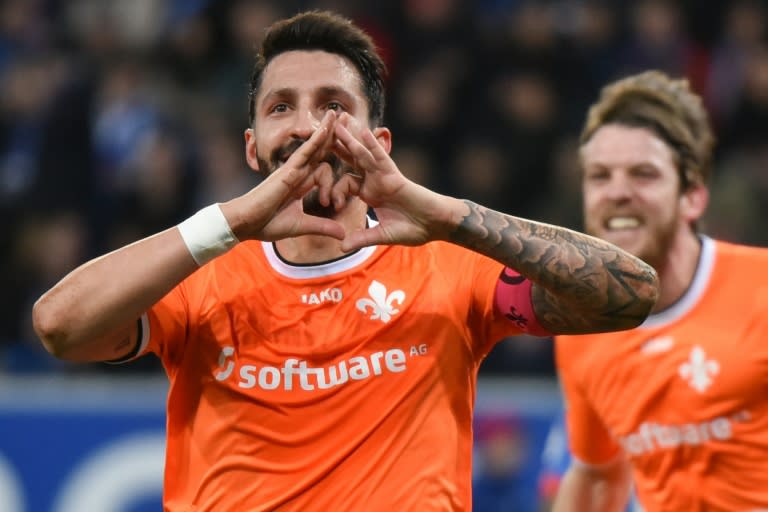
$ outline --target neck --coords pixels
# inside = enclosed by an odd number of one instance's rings
[[[662,264],[656,267],[660,283],[660,296],[653,310],[654,314],[669,307],[681,298],[692,283],[698,264],[701,253],[701,241],[696,233],[687,230],[684,235],[677,237],[666,254]]]
[[[311,264],[324,262],[339,258],[346,254],[341,248],[341,241],[331,237],[319,235],[306,235],[298,237],[285,239],[274,242],[276,249],[282,258],[290,263],[299,264]],[[333,219],[341,224],[347,232],[365,228],[367,207],[363,202],[358,199],[351,202]]]

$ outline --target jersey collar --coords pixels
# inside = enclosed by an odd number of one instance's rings
[[[268,262],[275,271],[284,276],[295,279],[308,279],[332,275],[346,271],[360,265],[366,261],[374,254],[377,246],[373,246],[365,247],[347,256],[342,257],[329,262],[312,265],[294,265],[287,262],[280,258],[275,249],[274,243],[270,242],[261,242],[262,247]],[[370,227],[379,223],[368,217],[367,224]]]
[[[664,326],[677,320],[690,311],[698,302],[704,293],[710,280],[715,260],[715,245],[714,240],[704,235],[700,235],[701,243],[701,252],[693,280],[682,297],[669,307],[659,312],[649,315],[639,328],[655,328]]]

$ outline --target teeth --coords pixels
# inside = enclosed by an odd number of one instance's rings
[[[608,220],[607,225],[609,229],[629,229],[638,227],[640,223],[638,219],[634,217],[615,217]]]

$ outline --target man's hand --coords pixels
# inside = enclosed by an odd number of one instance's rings
[[[375,210],[379,224],[373,228],[354,231],[347,234],[342,245],[343,250],[350,251],[366,245],[387,244],[418,245],[434,240],[447,238],[449,232],[456,226],[467,209],[461,201],[438,194],[407,179],[400,171],[385,149],[370,129],[361,125],[345,112],[334,125],[336,140],[333,150],[355,171],[346,175],[333,187],[332,198],[336,209],[342,207],[348,197],[356,195]]]
[[[249,239],[270,241],[310,234],[330,236],[339,239],[344,239],[344,229],[338,222],[304,213],[301,200],[312,188],[317,188],[321,203],[329,205],[334,181],[331,166],[322,159],[330,152],[335,139],[333,127],[337,120],[335,112],[329,110],[312,136],[297,149],[282,166],[266,178],[262,183],[244,195],[225,203],[221,207],[235,235],[241,240]]]

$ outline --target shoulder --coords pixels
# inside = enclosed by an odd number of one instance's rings
[[[716,241],[717,259],[722,261],[721,274],[731,280],[736,282],[741,294],[747,297],[750,304],[755,304],[764,310],[768,305],[768,248],[738,244],[720,241]]]
[[[193,296],[197,295],[208,296],[214,295],[225,296],[239,293],[249,282],[254,280],[256,276],[263,276],[265,272],[271,272],[269,264],[260,243],[247,241],[239,244],[227,253],[216,258],[201,267],[183,281],[183,287],[186,293]]]
[[[610,352],[612,347],[616,345],[616,333],[601,333],[599,334],[569,335],[558,335],[554,337],[554,347],[557,366],[561,369],[565,367],[573,369],[583,366],[592,367],[599,362],[600,358]]]
[[[753,246],[733,243],[720,240],[714,240],[716,254],[719,258],[723,258],[731,261],[746,262],[751,261],[763,263],[768,261],[768,248],[764,247]]]
[[[486,255],[459,245],[448,242],[437,241],[427,244],[423,247],[429,247],[434,251],[438,252],[440,256],[444,261],[469,263],[483,265],[494,265],[503,268],[503,264]]]
[[[466,273],[477,267],[485,268],[492,267],[500,272],[503,265],[495,260],[482,254],[464,247],[449,242],[439,241],[434,241],[423,245],[411,247],[394,246],[389,249],[399,249],[407,254],[409,258],[416,258],[420,261],[429,261],[433,268],[438,267],[455,274]],[[397,253],[397,250],[392,252]]]
[[[715,248],[715,261],[714,270],[722,277],[727,277],[727,280],[742,283],[746,281],[757,287],[768,286],[768,248],[736,244],[718,240],[714,242]]]

